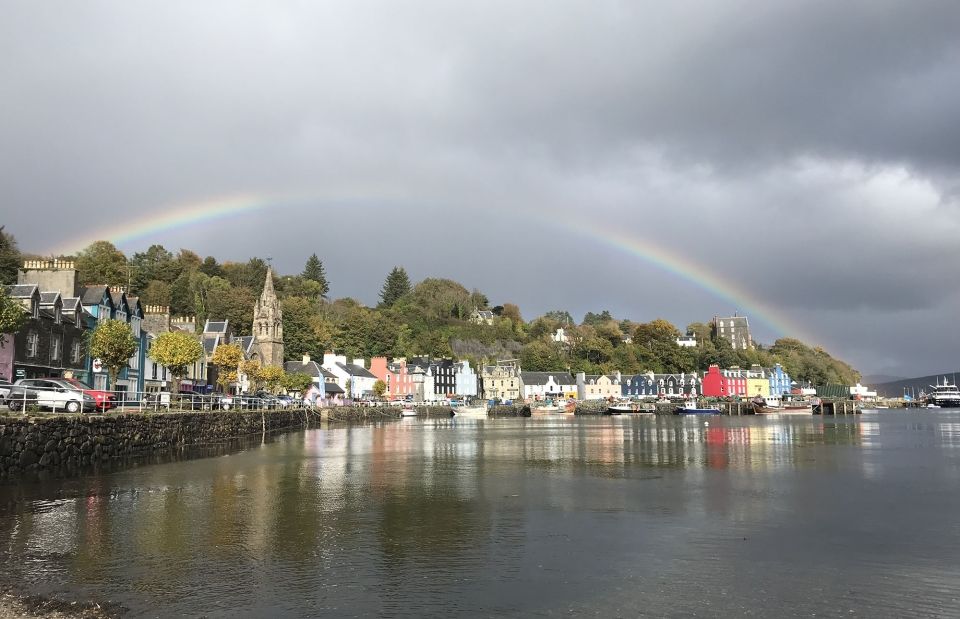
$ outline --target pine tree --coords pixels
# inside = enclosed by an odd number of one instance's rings
[[[326,277],[325,270],[322,263],[314,252],[308,259],[305,265],[304,271],[301,275],[303,278],[317,282],[321,287],[321,295],[325,297],[329,291],[329,285]]]
[[[394,267],[387,277],[380,293],[381,307],[389,307],[396,303],[398,299],[410,292],[411,288],[409,277],[403,267]]]

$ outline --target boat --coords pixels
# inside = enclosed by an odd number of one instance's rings
[[[573,401],[553,400],[547,400],[545,401],[536,403],[530,407],[531,415],[561,414],[568,413],[573,413],[577,404]]]
[[[955,384],[951,384],[944,376],[944,381],[942,384],[932,385],[929,387],[934,390],[926,395],[926,401],[929,408],[956,408],[960,407],[960,391]]]
[[[721,411],[719,408],[713,407],[699,407],[695,400],[687,400],[683,405],[676,408],[676,414],[683,415],[719,415]]]
[[[637,408],[635,404],[626,400],[622,400],[610,404],[607,409],[606,414],[616,415],[635,412]]]
[[[758,397],[751,400],[754,413],[760,415],[813,415],[813,402],[799,398],[794,399],[790,398],[775,401],[774,403],[762,397]]]
[[[404,406],[400,412],[401,417],[417,417],[417,411],[411,406]]]
[[[484,405],[478,405],[476,406],[461,406],[454,409],[455,415],[456,417],[471,418],[487,418],[487,407]]]

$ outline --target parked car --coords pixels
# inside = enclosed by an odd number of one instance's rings
[[[172,399],[171,408],[186,410],[210,410],[213,405],[218,401],[214,398],[199,393],[191,392],[181,392]]]
[[[55,381],[61,381],[80,389],[84,392],[92,396],[96,402],[97,408],[103,411],[108,410],[116,406],[115,398],[113,393],[106,391],[94,389],[85,383],[72,378],[59,378]]]
[[[57,411],[66,411],[72,413],[94,411],[97,407],[97,402],[93,396],[85,393],[82,389],[60,379],[20,379],[11,388],[6,399],[9,409],[15,412],[22,411],[25,406],[35,405]]]
[[[12,383],[6,380],[0,379],[0,404],[4,401],[10,389],[13,385]]]

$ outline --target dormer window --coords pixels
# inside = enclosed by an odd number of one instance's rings
[[[36,299],[34,299],[31,304],[31,313],[33,318],[39,318],[39,301]]]
[[[62,322],[62,312],[60,306],[55,306],[54,315],[55,313],[55,323],[57,324],[61,324]]]

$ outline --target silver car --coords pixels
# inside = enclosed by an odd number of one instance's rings
[[[82,389],[62,381],[43,379],[20,379],[11,387],[6,399],[7,406],[12,411],[22,411],[26,405],[35,405],[56,411],[63,411],[74,413],[96,409],[96,402],[92,395],[84,393]]]

